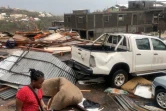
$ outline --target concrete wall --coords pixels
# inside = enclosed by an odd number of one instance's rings
[[[146,23],[148,24],[152,24],[153,22],[153,12],[147,12],[146,15]]]
[[[83,29],[83,30],[87,29],[87,19],[86,21],[87,17],[86,19],[87,15],[86,14],[78,15],[70,14],[66,14],[68,15],[64,15],[64,25],[66,28],[77,29]],[[79,22],[79,18],[82,18],[82,22]],[[70,18],[70,21],[67,20]]]
[[[102,34],[105,33],[115,33],[119,32],[122,33],[126,33],[126,27],[120,27],[116,28],[118,27],[115,27],[111,28],[97,28],[94,30],[95,34],[94,33],[96,39],[98,37]],[[129,26],[128,28],[128,32],[131,33],[136,32],[137,31],[137,27],[135,26]]]
[[[117,26],[117,13],[112,14],[114,13],[110,14],[105,14],[102,16],[108,16],[109,17],[109,21],[108,22],[104,21],[103,22],[104,25],[102,25],[106,28],[113,27]]]
[[[137,17],[138,21],[138,25],[143,24],[145,24],[146,20],[146,16],[145,13],[138,13],[138,19]]]
[[[94,24],[95,15],[88,15],[87,17],[88,21],[87,26],[88,24],[87,28],[90,29],[92,29],[96,26],[94,25],[95,23]]]
[[[95,14],[95,28],[103,28],[103,14]]]
[[[76,21],[75,23],[76,19],[75,20],[76,16],[77,15],[72,15],[71,18],[71,26],[72,28],[76,28],[77,26]]]
[[[122,21],[118,21],[118,25],[116,26],[122,26],[131,25],[132,17],[132,13],[127,13],[123,15],[123,14],[124,13],[120,13],[117,15],[122,15],[124,16],[124,20]],[[118,18],[118,17],[117,16],[117,18]]]
[[[86,28],[87,23],[86,18],[87,15],[78,15],[74,18],[76,18],[76,21],[75,21],[77,25],[76,29],[77,28],[80,29],[86,29],[87,27]],[[81,17],[83,22],[80,23],[79,21],[79,17],[80,19]]]
[[[73,15],[64,15],[64,26],[68,28],[72,28],[72,24],[71,26],[72,22],[71,16]],[[70,21],[68,21],[68,18],[70,18]]]

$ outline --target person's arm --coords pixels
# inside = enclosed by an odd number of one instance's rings
[[[23,102],[16,98],[16,111],[22,111]]]
[[[43,100],[41,98],[40,102],[42,107],[44,111],[47,111],[48,109]]]

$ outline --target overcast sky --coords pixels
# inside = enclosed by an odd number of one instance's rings
[[[55,15],[63,15],[65,13],[69,13],[73,11],[71,10],[82,9],[90,9],[91,12],[98,9],[101,10],[105,8],[111,7],[112,6],[116,4],[116,3],[121,4],[127,4],[128,2],[128,0],[0,0],[0,6],[8,6],[12,8],[17,8],[30,10],[37,11],[43,11],[50,12]]]

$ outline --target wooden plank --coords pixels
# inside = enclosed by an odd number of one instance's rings
[[[10,88],[6,86],[2,88],[0,88],[0,92],[1,92]]]

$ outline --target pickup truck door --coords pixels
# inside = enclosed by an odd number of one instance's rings
[[[135,49],[135,53],[133,53],[135,57],[135,71],[140,72],[153,70],[152,69],[153,54],[153,50],[151,50],[151,47],[149,37],[148,39],[145,35],[145,37],[139,37],[141,36],[135,38],[135,44],[136,42],[135,47],[136,45]]]
[[[72,46],[72,59],[76,61],[81,64],[86,66],[89,67],[89,61],[91,53],[91,51],[89,50],[84,49],[76,46]]]
[[[162,41],[158,39],[152,38],[151,40],[153,47],[153,60],[152,69],[157,70],[161,70],[166,69],[166,46]]]

